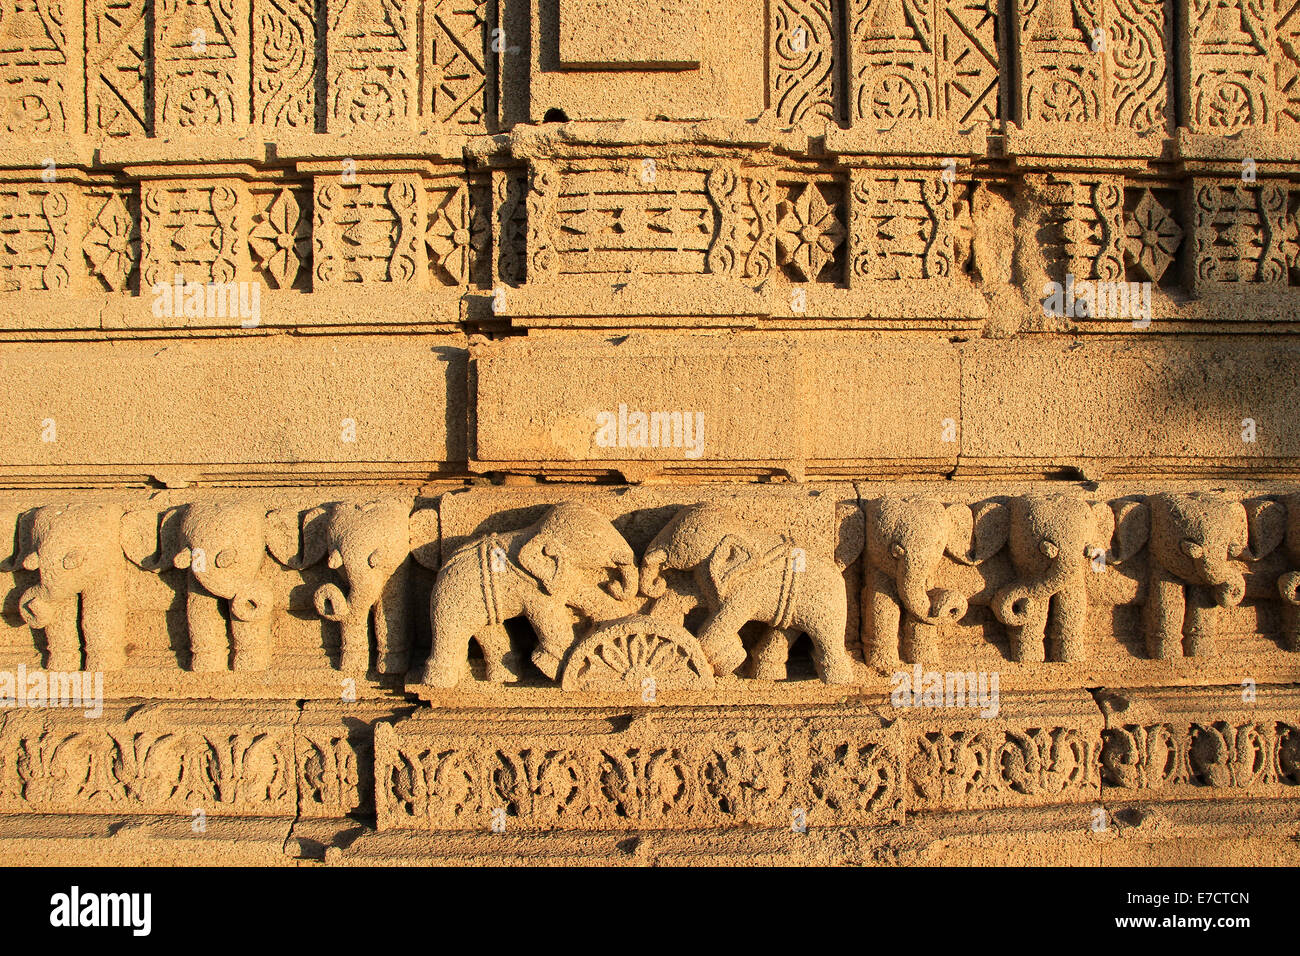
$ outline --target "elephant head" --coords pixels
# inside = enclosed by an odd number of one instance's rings
[[[1008,539],[1011,558],[1018,574],[1018,580],[998,591],[990,604],[995,616],[1004,623],[1014,627],[1023,626],[1029,619],[1046,614],[1044,608],[1051,597],[1074,587],[1087,587],[1083,576],[1091,562],[1105,555],[1114,532],[1115,515],[1106,502],[1093,504],[1073,495],[1018,496],[1010,501]]]
[[[122,507],[100,504],[76,504],[65,506],[48,506],[37,509],[31,517],[30,547],[20,563],[26,571],[40,571],[41,600],[55,603],[67,601],[91,588],[107,573],[115,573],[122,564],[121,522],[124,511]]]
[[[642,560],[640,576],[640,592],[649,598],[658,598],[667,591],[667,582],[662,575],[664,570],[695,571],[705,588],[707,598],[716,606],[745,577],[745,573],[761,556],[756,545],[742,531],[742,523],[727,509],[716,504],[704,503],[681,510],[653,539]]]
[[[1257,500],[1244,503],[1218,494],[1197,492],[1188,494],[1161,494],[1150,497],[1150,549],[1154,559],[1167,571],[1189,584],[1208,588],[1217,607],[1234,607],[1245,597],[1244,562],[1259,560],[1275,549],[1286,534],[1285,509],[1277,501]]]
[[[1279,577],[1277,585],[1283,603],[1284,625],[1284,638],[1287,649],[1300,651],[1300,570],[1288,570]],[[1285,545],[1291,568],[1300,567],[1300,494],[1286,497],[1284,504],[1286,516]]]
[[[561,598],[581,594],[594,572],[615,571],[618,581],[601,582],[601,588],[617,602],[624,602],[637,592],[638,576],[635,556],[629,544],[605,516],[592,508],[574,503],[561,503],[550,508],[543,517],[527,530],[518,552],[518,564],[537,581],[544,592]]]
[[[241,620],[249,620],[265,611],[270,594],[256,584],[267,554],[266,511],[248,502],[235,502],[226,504],[203,503],[188,505],[180,525],[181,546],[172,561],[174,567],[188,570],[193,580],[211,595],[231,601],[231,614]]]
[[[977,514],[964,504],[946,505],[935,498],[882,498],[868,505],[866,550],[868,565],[882,571],[894,580],[899,601],[911,617],[921,623],[935,625],[957,621],[967,612],[967,598],[958,592],[934,587],[937,573],[945,553],[962,563],[978,564],[1001,548],[1006,538],[1006,523],[1002,511],[993,505],[981,506]]]

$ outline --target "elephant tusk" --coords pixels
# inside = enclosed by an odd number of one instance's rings
[[[313,603],[318,615],[324,619],[336,622],[342,621],[349,616],[350,610],[347,598],[339,587],[331,583],[326,583],[316,590],[313,597]]]

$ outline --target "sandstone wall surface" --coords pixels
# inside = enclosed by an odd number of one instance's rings
[[[0,705],[0,860],[7,862],[346,864],[1026,863],[1295,865],[1300,786],[1300,202],[1300,11],[1233,0],[84,0],[0,0]]]

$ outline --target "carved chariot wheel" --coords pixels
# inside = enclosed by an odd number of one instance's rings
[[[680,625],[645,615],[633,615],[597,625],[592,632],[573,647],[566,660],[560,684],[564,691],[616,691],[642,693],[649,687],[659,690],[703,689],[714,686],[713,669],[697,640]]]

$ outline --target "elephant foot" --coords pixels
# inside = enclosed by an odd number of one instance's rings
[[[1216,652],[1216,643],[1214,635],[1202,632],[1194,632],[1187,635],[1185,643],[1185,657],[1207,657],[1214,656]]]
[[[409,652],[404,651],[391,651],[381,656],[377,666],[380,674],[405,674],[409,668]]]
[[[850,659],[846,656],[837,658],[825,663],[819,668],[823,682],[829,684],[850,684],[855,681]]]
[[[1042,639],[1014,639],[1011,645],[1012,656],[1015,661],[1025,663],[1041,663],[1046,661],[1046,648]]]
[[[239,672],[256,672],[268,670],[270,666],[270,655],[268,651],[237,650],[234,652],[231,670]]]
[[[100,653],[96,654],[88,653],[86,657],[85,670],[89,672],[105,672],[116,671],[124,669],[126,664],[126,653]]]
[[[522,654],[513,651],[503,655],[499,660],[487,660],[485,670],[486,680],[495,683],[507,683],[522,676],[522,670],[524,662]]]
[[[754,662],[753,673],[754,679],[768,681],[778,681],[786,679],[788,673],[787,662],[783,659],[764,659],[760,658]]]
[[[463,670],[462,666],[446,667],[435,666],[431,660],[425,666],[421,674],[419,683],[425,685],[443,689],[454,688],[460,681]]]
[[[1182,648],[1180,643],[1170,638],[1158,638],[1153,640],[1149,640],[1147,648],[1149,658],[1155,660],[1175,659],[1182,656]]]
[[[363,675],[368,671],[369,659],[368,651],[352,650],[346,650],[341,654],[339,668],[340,672],[355,675]]]
[[[556,679],[562,662],[559,657],[539,646],[532,652],[531,660],[551,681]]]
[[[48,671],[73,672],[82,671],[80,653],[52,653],[47,654],[47,660],[45,668]],[[88,666],[86,670],[100,670],[103,668],[92,668]]]
[[[900,657],[896,642],[872,644],[867,651],[866,660],[869,666],[875,669],[887,671],[893,671],[897,669],[900,663]]]
[[[227,661],[227,655],[224,651],[219,653],[215,652],[193,652],[190,671],[197,672],[219,672],[228,670]]]
[[[1060,641],[1056,649],[1055,659],[1060,662],[1069,663],[1083,661],[1087,657],[1082,639],[1064,639]]]

